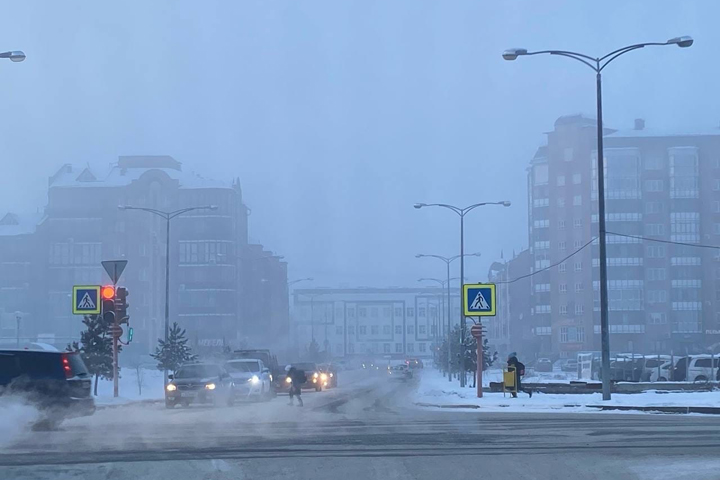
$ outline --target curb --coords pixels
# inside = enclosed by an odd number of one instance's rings
[[[165,402],[163,399],[142,399],[144,400],[130,401],[126,403],[118,404],[114,404],[96,405],[96,410],[111,408],[118,408],[135,405],[142,404],[157,404]]]
[[[682,406],[637,406],[615,405],[593,405],[565,404],[563,405],[547,406],[547,409],[568,408],[575,408],[584,407],[597,409],[603,411],[634,411],[660,413],[675,414],[688,414],[693,413],[713,415],[720,415],[720,407]],[[421,407],[427,407],[447,409],[467,409],[498,408],[509,407],[512,405],[499,405],[483,406],[475,404],[464,404],[450,405],[422,403],[414,403],[414,405]]]

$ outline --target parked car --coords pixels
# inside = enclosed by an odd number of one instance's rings
[[[534,369],[535,367],[535,371],[540,372],[552,372],[553,368],[553,364],[551,360],[547,358],[539,358],[536,363]]]
[[[626,382],[637,382],[641,381],[645,372],[645,366],[646,360],[644,356],[640,355],[618,355],[610,360],[611,381]]]
[[[644,371],[642,375],[641,381],[647,382],[648,381],[652,381],[652,375],[654,371],[656,378],[658,377],[658,368],[669,361],[671,357],[668,355],[646,355],[645,360]]]
[[[576,359],[568,359],[563,363],[561,365],[561,370],[564,372],[572,373],[576,373],[577,372],[578,364]]]
[[[272,387],[272,376],[269,370],[260,359],[239,359],[227,361],[223,366],[232,379],[234,384],[233,388],[235,399],[270,400],[274,395],[274,390]]]
[[[716,356],[714,358],[710,355],[704,354],[706,355],[692,355],[688,357],[689,361],[687,368],[686,380],[694,382],[706,382],[716,377],[716,371],[720,365],[720,357]],[[681,368],[679,364],[677,369]]]
[[[423,369],[424,367],[423,361],[420,359],[415,358],[411,358],[406,360],[406,364],[408,365],[410,369]]]
[[[219,365],[207,363],[194,363],[181,366],[176,373],[167,377],[172,381],[165,387],[165,403],[167,408],[173,408],[178,404],[186,407],[193,403],[210,404],[215,406],[226,405],[232,405],[234,400],[234,383],[228,372]]]
[[[92,415],[95,411],[95,405],[91,393],[92,379],[79,353],[41,350],[22,350],[2,349],[0,353],[0,395],[21,395],[41,411],[40,426],[53,427],[66,418]]]
[[[671,377],[671,362],[667,361],[660,365],[659,373],[657,367],[650,371],[650,382],[667,382]]]

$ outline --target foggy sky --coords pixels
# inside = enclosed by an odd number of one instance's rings
[[[184,164],[182,168],[227,181],[239,175],[251,213],[251,238],[288,259],[291,278],[314,276],[316,285],[415,285],[418,276],[444,277],[444,265],[429,259],[415,260],[415,253],[454,255],[458,250],[458,218],[447,210],[413,210],[414,202],[441,202],[465,205],[481,201],[512,200],[512,208],[488,207],[467,216],[466,249],[484,256],[466,262],[469,277],[485,279],[489,262],[527,246],[526,166],[558,116],[578,112],[594,113],[594,73],[579,63],[545,56],[505,62],[500,53],[510,47],[570,49],[598,56],[626,44],[690,35],[697,41],[690,49],[650,48],[629,54],[609,67],[605,75],[604,108],[606,126],[631,129],[635,117],[645,117],[648,127],[688,129],[719,126],[720,118],[715,48],[720,44],[719,1],[457,1],[384,0],[272,1],[181,1],[65,2],[20,0],[3,2],[0,50],[22,49],[28,55],[25,63],[0,62],[0,84],[4,93],[0,118],[0,213],[33,211],[46,203],[47,178],[65,162],[103,169],[120,155],[169,154]]]

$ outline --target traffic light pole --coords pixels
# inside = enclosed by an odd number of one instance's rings
[[[119,394],[118,375],[118,337],[116,333],[119,327],[117,320],[117,316],[116,315],[113,323],[112,344],[113,366],[113,397],[117,398]]]

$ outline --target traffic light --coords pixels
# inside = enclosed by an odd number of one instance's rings
[[[118,287],[115,292],[114,302],[115,306],[115,313],[118,319],[119,324],[125,323],[129,323],[129,316],[127,312],[129,305],[127,302],[127,297],[129,293],[126,287]]]
[[[129,329],[128,327],[127,338],[127,343],[133,342],[132,341],[134,333],[134,330],[131,326]]]
[[[104,322],[108,325],[114,324],[116,315],[115,308],[115,290],[114,286],[105,286],[101,288],[102,308],[102,313]]]

